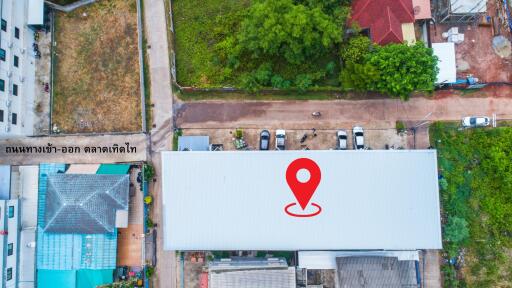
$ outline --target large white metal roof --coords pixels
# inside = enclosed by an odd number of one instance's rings
[[[395,250],[442,249],[436,150],[398,150],[332,151],[286,151],[162,152],[164,250],[343,250],[376,249]],[[315,203],[322,207],[321,213],[313,217],[305,218],[292,217],[285,213],[285,206],[296,201],[285,179],[287,167],[293,160],[304,157],[315,161],[321,169],[321,181],[310,203]],[[316,210],[311,204],[303,212],[297,204],[289,210],[294,213],[310,213]]]

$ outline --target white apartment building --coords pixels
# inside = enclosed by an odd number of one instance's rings
[[[13,199],[11,200],[0,200],[0,247],[4,248],[0,250],[0,267],[3,272],[0,276],[2,288],[11,288],[18,287],[18,271],[19,247],[18,249],[20,224],[18,199]]]
[[[0,0],[1,29],[0,34],[0,136],[33,135],[35,87],[35,63],[36,59],[33,48],[34,38],[34,28],[43,24],[44,12],[44,0]]]
[[[37,224],[38,177],[39,173],[38,166],[18,166],[0,165],[0,288],[35,288],[35,243],[36,239],[35,230]]]

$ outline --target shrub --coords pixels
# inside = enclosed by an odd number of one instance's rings
[[[398,134],[402,133],[406,131],[406,126],[404,122],[400,121],[396,121],[396,126],[395,124],[397,133]]]
[[[144,164],[143,167],[143,173],[144,179],[145,181],[149,181],[151,179],[155,176],[155,171],[153,166],[149,164]]]
[[[152,228],[154,227],[154,223],[151,218],[147,217],[146,220],[146,225],[148,228]]]
[[[150,278],[149,279],[153,276],[155,272],[155,268],[152,266],[149,265],[145,267],[145,272],[146,278]]]
[[[235,138],[238,139],[242,139],[243,137],[243,130],[241,129],[236,129],[234,135]]]
[[[373,47],[371,40],[365,36],[357,36],[349,39],[348,43],[342,45],[340,52],[341,59],[346,63],[360,63],[364,62],[366,55],[370,53],[370,51]]]

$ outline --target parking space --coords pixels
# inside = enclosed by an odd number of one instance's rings
[[[305,149],[318,150],[322,150],[337,149],[337,130],[331,129],[306,129],[302,130],[296,129],[286,129],[286,150],[301,150]],[[400,149],[413,148],[414,141],[412,133],[397,134],[396,129],[364,129],[364,138],[365,146],[370,149],[386,149],[386,145],[391,148]],[[234,143],[235,137],[235,129],[183,129],[183,135],[206,135],[210,137],[210,144],[223,144],[225,150],[236,150]],[[243,138],[248,145],[247,150],[259,150],[259,140],[260,134],[263,129],[243,129]],[[347,145],[348,149],[353,149],[353,139],[351,127],[343,129],[347,132]],[[271,150],[275,150],[275,130],[269,130],[271,137],[269,146]]]

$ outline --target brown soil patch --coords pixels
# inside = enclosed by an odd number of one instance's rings
[[[101,1],[74,11],[68,14],[60,13],[56,14],[56,50],[55,83],[53,105],[53,121],[63,133],[141,131],[141,113],[138,50],[137,17],[136,0],[111,0]]]

